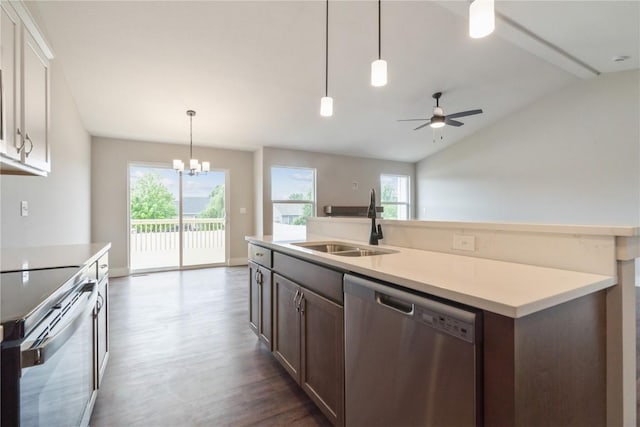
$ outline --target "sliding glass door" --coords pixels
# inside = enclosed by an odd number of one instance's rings
[[[226,262],[226,178],[226,173],[222,171],[212,171],[206,174],[192,176],[179,174],[167,166],[129,165],[129,204],[130,232],[129,243],[130,267],[133,271],[177,268],[187,266],[222,264]]]

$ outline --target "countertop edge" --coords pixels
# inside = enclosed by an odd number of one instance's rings
[[[390,283],[416,291],[426,293],[513,318],[520,318],[598,291],[611,287],[618,282],[615,277],[557,269],[500,261],[506,264],[523,265],[528,267],[561,271],[568,274],[586,274],[593,276],[594,280],[582,286],[516,306],[489,299],[463,293],[455,290],[425,282],[419,282],[402,276],[396,273],[392,274],[367,268],[349,263],[347,259],[343,260],[323,254],[318,254],[306,249],[292,246],[290,242],[265,240],[265,236],[245,236],[246,241],[284,253],[301,259],[335,268],[343,271],[359,274]],[[395,247],[381,244],[379,248],[386,248],[398,251],[415,251],[428,253],[432,251]],[[446,256],[458,257],[461,255],[453,255],[442,253],[437,253]],[[331,239],[340,241],[351,242],[347,239]],[[484,260],[473,258],[482,262]]]

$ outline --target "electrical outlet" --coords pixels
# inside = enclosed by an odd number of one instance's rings
[[[25,217],[28,216],[28,201],[21,201],[20,204],[20,216],[21,216]]]
[[[466,251],[475,251],[475,236],[466,235],[454,234],[452,248],[454,249]]]
[[[245,207],[241,207],[239,213],[245,215],[243,214],[247,214],[247,209]]]
[[[352,190],[358,190],[359,185],[358,182],[354,181],[353,183],[352,181]]]

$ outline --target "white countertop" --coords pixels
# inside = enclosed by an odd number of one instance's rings
[[[445,298],[513,318],[521,317],[612,286],[617,283],[616,277],[521,264],[487,259],[390,246],[381,244],[378,248],[394,250],[398,253],[359,257],[343,257],[302,248],[287,242],[274,241],[271,236],[253,236],[245,240],[297,257],[385,281],[418,291]],[[342,241],[368,247],[364,243],[340,239],[327,238],[321,241]]]

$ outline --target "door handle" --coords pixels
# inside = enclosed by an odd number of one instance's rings
[[[403,301],[398,298],[386,295],[380,292],[376,292],[376,302],[381,305],[408,316],[413,316],[415,307],[414,304]]]
[[[299,309],[302,315],[303,314],[305,313],[304,305],[304,301],[305,299],[304,297],[304,293],[301,292],[300,299],[298,305]]]
[[[25,151],[25,157],[27,157],[28,158],[30,153],[31,153],[34,147],[34,145],[28,134],[26,134],[25,137],[26,141],[28,141],[30,145],[30,147],[28,151]]]
[[[294,306],[295,306],[297,311],[300,311],[300,308],[298,303],[297,300],[301,293],[299,289],[297,289],[293,300]]]

